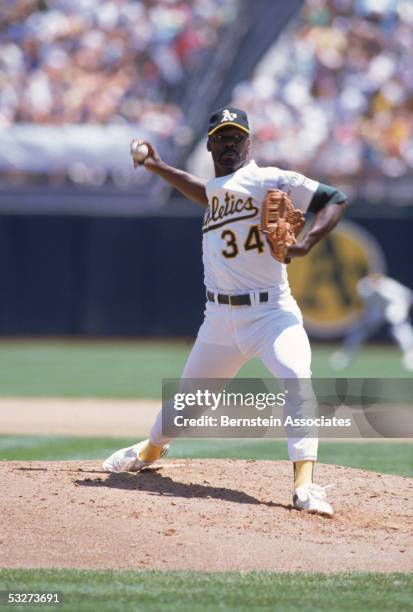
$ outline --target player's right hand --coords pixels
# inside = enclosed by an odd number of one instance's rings
[[[153,145],[149,141],[143,140],[137,140],[137,145],[146,145],[148,148],[148,154],[146,158],[140,162],[133,159],[134,168],[140,166],[144,166],[146,169],[151,170],[157,167],[161,163],[161,159],[157,151]]]

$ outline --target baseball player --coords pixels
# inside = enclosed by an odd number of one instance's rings
[[[206,303],[205,317],[183,372],[182,379],[231,379],[244,363],[254,357],[259,357],[271,373],[279,379],[310,379],[311,351],[308,338],[303,326],[301,313],[290,291],[286,266],[293,258],[305,256],[340,220],[347,205],[346,196],[338,190],[294,172],[272,167],[260,168],[250,157],[250,129],[246,112],[229,105],[213,113],[209,121],[207,148],[211,154],[216,178],[207,181],[166,164],[151,144],[145,141],[147,156],[141,163],[146,170],[155,173],[190,199],[206,209],[203,222],[203,256]],[[315,213],[306,235],[288,248],[283,263],[277,261],[267,240],[260,230],[260,214],[267,191],[274,188],[288,193],[296,208]],[[313,483],[313,469],[317,456],[318,438],[288,436],[288,452],[294,468],[293,503],[296,509],[331,516],[333,511],[326,498],[325,488]],[[114,453],[103,464],[104,470],[111,472],[138,471],[157,460],[167,452],[170,440],[162,434],[162,409],[152,426],[149,439]],[[298,395],[295,409],[299,415],[304,400]]]
[[[413,301],[413,292],[407,287],[395,280],[382,274],[377,273],[368,275],[360,280],[357,285],[357,293],[363,299],[365,306],[363,314],[359,322],[350,328],[344,339],[342,348],[331,356],[330,364],[333,369],[339,370],[347,367],[358,351],[362,344],[366,341],[385,324],[389,325],[390,332],[403,354],[402,362],[406,370],[413,371],[413,327],[410,320],[410,311]]]

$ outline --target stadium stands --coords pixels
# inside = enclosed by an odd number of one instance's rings
[[[249,111],[255,131],[254,155],[259,163],[289,167],[331,182],[362,184],[370,179],[377,193],[382,193],[381,185],[413,178],[413,81],[410,57],[413,44],[413,3],[409,0],[308,0],[279,39],[273,17],[266,22],[275,42],[248,79],[235,83],[241,65],[246,62],[243,33],[247,29],[262,39],[262,20],[266,20],[266,12],[247,10],[250,5],[240,0],[7,0],[0,5],[0,184],[22,184],[30,175],[57,184],[68,181],[98,187],[110,181],[121,187],[148,185],[140,173],[130,173],[127,146],[131,133],[149,137],[165,151],[174,153],[180,164],[199,136],[186,118],[195,114],[188,100],[195,89],[213,81],[207,71],[198,69],[224,52],[223,37],[240,46],[235,56],[215,79],[226,99],[233,76],[233,101]],[[221,35],[238,29],[238,36]],[[252,21],[261,18],[260,29]]]
[[[409,0],[308,0],[290,26],[249,80],[240,83],[234,90],[234,101],[251,113],[256,132],[255,156],[260,163],[292,167],[314,176],[326,176],[329,180],[375,178],[399,178],[413,173],[413,78],[411,56],[413,45],[413,3]]]

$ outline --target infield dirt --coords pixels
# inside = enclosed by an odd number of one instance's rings
[[[0,462],[0,512],[2,519],[0,566],[12,568],[81,568],[198,570],[202,571],[255,570],[323,572],[362,571],[396,572],[413,570],[413,481],[406,478],[329,465],[317,465],[316,481],[320,484],[336,484],[328,493],[337,514],[331,519],[300,513],[291,507],[291,466],[288,461],[188,460],[167,460],[136,475],[129,474],[111,475],[103,473],[98,462]]]

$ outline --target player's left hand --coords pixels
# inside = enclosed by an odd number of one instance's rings
[[[295,258],[299,257],[303,257],[308,254],[309,250],[310,250],[308,246],[303,242],[298,242],[293,245],[289,247],[285,258],[284,263],[288,264]]]

